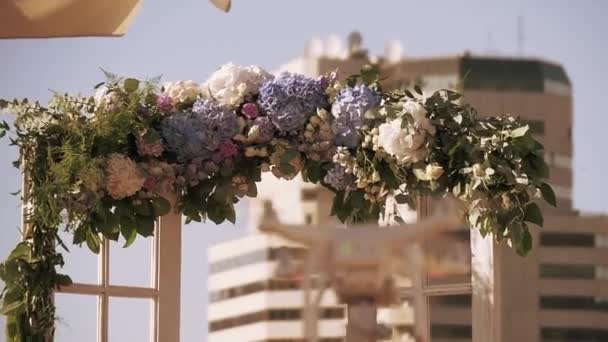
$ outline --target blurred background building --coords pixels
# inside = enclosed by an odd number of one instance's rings
[[[356,73],[366,64],[375,63],[380,67],[384,88],[408,88],[420,83],[426,94],[442,88],[456,89],[464,93],[464,100],[476,107],[481,115],[517,114],[528,123],[532,132],[545,147],[545,156],[551,172],[550,182],[558,198],[558,208],[546,207],[544,228],[534,230],[534,249],[527,258],[518,257],[508,246],[496,246],[494,250],[494,300],[498,308],[500,342],[519,341],[608,341],[608,217],[583,215],[572,208],[572,145],[573,105],[572,89],[566,70],[557,63],[531,58],[464,55],[426,58],[404,57],[399,42],[389,42],[382,57],[370,56],[363,47],[361,36],[355,33],[349,36],[347,49],[343,48],[341,40],[333,36],[325,40],[314,38],[307,44],[303,55],[282,65],[277,72],[287,71],[316,76],[338,69],[339,77]],[[332,196],[327,190],[304,182],[300,179],[286,182],[267,175],[259,186],[258,198],[250,201],[250,235],[209,247],[209,341],[302,341],[300,313],[302,298],[297,279],[273,279],[274,268],[281,259],[281,252],[304,253],[302,249],[278,239],[255,233],[264,201],[271,201],[282,222],[290,224],[339,224],[330,215]],[[404,304],[399,308],[380,311],[378,319],[392,328],[394,341],[410,341],[416,324],[423,324],[432,341],[468,341],[472,340],[471,277],[436,278],[425,276],[420,283],[410,282],[403,288]],[[340,341],[344,335],[345,310],[337,304],[334,294],[328,294],[322,304],[320,331],[321,341]],[[426,305],[417,323],[410,302],[421,299]],[[463,240],[470,240],[468,228],[457,235]]]

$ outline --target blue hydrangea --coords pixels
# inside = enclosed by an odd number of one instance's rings
[[[364,85],[358,85],[354,87],[348,87],[341,90],[336,97],[331,109],[332,113],[335,118],[344,118],[356,125],[355,126],[360,127],[364,118],[364,114],[370,109],[380,104],[380,97],[375,91]]]
[[[161,134],[165,141],[167,149],[175,154],[180,162],[187,162],[196,159],[209,159],[221,142],[231,138],[238,133],[239,128],[238,119],[235,113],[209,101],[197,101],[194,105],[192,111],[183,112],[179,112],[165,119],[161,123]]]
[[[345,146],[351,148],[355,148],[360,143],[360,135],[358,131],[362,126],[366,112],[380,103],[380,97],[375,91],[364,85],[357,85],[359,86],[345,88],[337,95],[331,109],[333,115],[335,119],[334,124],[334,128],[336,133],[335,142],[337,146]]]
[[[359,145],[361,138],[358,127],[356,127],[353,123],[346,120],[342,118],[338,118],[334,123],[334,128],[335,134],[334,141],[337,146],[344,146],[350,148],[355,148]]]
[[[257,125],[258,134],[255,140],[258,143],[264,143],[269,141],[273,139],[275,129],[274,126],[268,117],[258,117],[253,122],[256,127]]]
[[[356,179],[354,175],[347,173],[344,167],[338,164],[335,164],[332,169],[327,172],[323,180],[327,184],[334,188],[334,189],[338,191],[351,190],[356,190]]]
[[[230,139],[239,133],[239,124],[238,117],[235,112],[224,107],[215,102],[207,100],[198,100],[193,104],[192,112],[198,115],[205,123],[208,127],[209,131],[213,132],[212,135],[220,141]]]
[[[259,106],[280,132],[287,133],[295,132],[302,129],[306,124],[310,116],[316,113],[316,108],[326,108],[328,104],[327,100],[321,80],[312,79],[298,74],[283,73],[278,78],[264,83],[260,89],[260,94],[258,100]]]

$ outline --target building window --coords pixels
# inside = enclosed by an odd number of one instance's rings
[[[595,247],[595,237],[593,234],[583,233],[542,233],[540,238],[540,242],[541,246],[552,247]]]
[[[305,189],[301,191],[302,200],[305,201],[317,201],[318,197],[318,190],[316,189]]]
[[[541,338],[543,342],[570,341],[587,341],[591,342],[608,341],[608,329],[595,329],[573,328],[541,328]]]
[[[594,297],[580,296],[540,296],[540,305],[541,309],[551,309],[574,310],[585,310],[604,311],[608,311],[608,300]]]
[[[292,309],[271,309],[228,318],[215,321],[209,323],[209,332],[233,328],[253,323],[267,321],[296,321],[302,319],[302,309],[298,308],[294,308]],[[342,319],[345,317],[344,308],[340,307],[335,307],[333,308],[324,308],[319,311],[319,319],[323,319],[327,320],[332,319]]]
[[[305,217],[305,224],[307,225],[311,225],[313,222],[313,215],[311,214],[306,214]]]
[[[442,324],[432,324],[431,327],[431,335],[432,339],[443,340],[447,341],[458,340],[471,340],[472,336],[472,330],[471,326],[462,325]]]
[[[433,304],[439,307],[471,307],[471,302],[472,298],[470,294],[465,294],[461,295],[438,296],[434,297],[434,302]]]
[[[540,274],[541,278],[575,279],[595,279],[596,266],[587,264],[579,265],[555,264],[540,264]]]
[[[267,261],[274,261],[280,259],[282,254],[286,253],[291,257],[297,259],[305,258],[307,251],[305,248],[288,247],[281,247],[279,248],[265,249],[254,251],[238,256],[211,263],[209,267],[209,273],[212,274],[219,273],[244,266]]]

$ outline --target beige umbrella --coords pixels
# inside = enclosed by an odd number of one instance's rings
[[[231,0],[210,0],[216,7],[225,12],[229,12],[231,7]]]
[[[121,36],[125,34],[133,19],[138,14],[142,0],[0,0],[0,38],[41,38],[64,37],[101,36]],[[229,12],[231,5],[231,0],[210,0],[215,6],[225,12]]]
[[[0,38],[39,38],[93,36],[121,36],[125,34],[132,20],[138,12],[141,5],[141,0],[0,0]]]

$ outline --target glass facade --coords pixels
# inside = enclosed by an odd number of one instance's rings
[[[460,62],[460,72],[463,82],[464,89],[502,91],[545,92],[545,80],[551,81],[570,86],[570,82],[563,68],[559,66],[544,62],[533,60],[520,60],[492,58],[468,57],[463,57]]]

